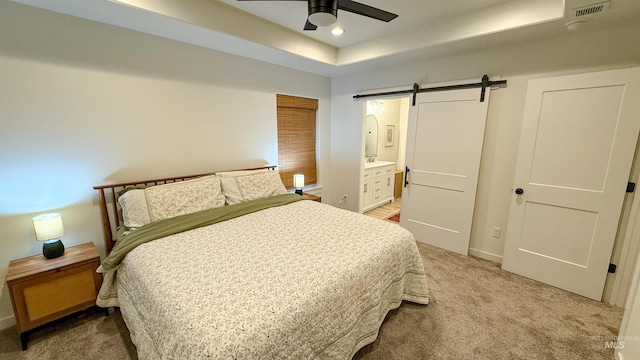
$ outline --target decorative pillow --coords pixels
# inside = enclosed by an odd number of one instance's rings
[[[144,189],[133,189],[125,192],[117,198],[122,210],[123,221],[126,228],[138,228],[151,222]]]
[[[222,191],[225,198],[226,204],[231,205],[243,202],[244,200],[237,185],[237,181],[235,177],[221,177],[220,179],[222,187]]]
[[[171,183],[150,187],[144,190],[146,197],[148,207],[151,221],[157,221],[177,216],[196,212],[213,208],[224,206],[225,202],[225,198],[221,190],[220,178],[213,176],[206,176],[196,179]]]
[[[221,177],[223,192],[225,196],[227,204],[231,205],[238,203],[276,195],[286,193],[286,189],[283,184],[278,171],[267,171],[231,177]]]

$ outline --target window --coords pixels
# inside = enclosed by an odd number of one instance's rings
[[[285,187],[289,189],[293,187],[293,175],[299,173],[305,175],[305,185],[317,183],[316,166],[316,112],[318,105],[318,99],[313,99],[277,94],[278,159],[278,169]]]

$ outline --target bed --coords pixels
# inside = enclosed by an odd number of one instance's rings
[[[429,299],[426,277],[414,238],[408,231],[394,224],[317,202],[286,191],[274,166],[259,168],[98,186],[107,257],[98,270],[105,278],[96,304],[103,307],[119,307],[141,359],[185,359],[204,358],[227,359],[349,359],[362,347],[374,341],[386,314],[404,301],[427,304]]]

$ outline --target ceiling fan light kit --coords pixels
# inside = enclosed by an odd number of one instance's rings
[[[337,16],[338,0],[308,0],[308,21],[317,26],[327,26],[332,24],[337,21]]]

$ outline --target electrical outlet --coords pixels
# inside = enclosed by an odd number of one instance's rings
[[[496,238],[500,238],[501,234],[501,228],[497,227],[493,227],[492,230],[492,236]]]

